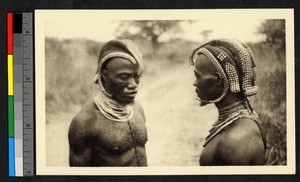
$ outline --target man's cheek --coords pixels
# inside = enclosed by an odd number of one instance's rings
[[[117,83],[119,84],[114,84],[114,87],[113,85],[116,94],[123,94],[124,92],[125,87],[126,89],[126,84],[122,83]]]

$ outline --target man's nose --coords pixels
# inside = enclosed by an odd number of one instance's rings
[[[130,89],[134,89],[137,88],[138,85],[134,78],[130,78],[128,81],[128,85],[126,86]]]

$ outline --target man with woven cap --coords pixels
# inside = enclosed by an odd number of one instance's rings
[[[194,72],[196,78],[194,84],[200,105],[203,106],[207,104],[214,103],[218,110],[219,114],[218,119],[213,125],[205,139],[204,147],[200,157],[200,165],[263,165],[265,154],[265,140],[263,134],[260,129],[260,121],[257,115],[249,103],[247,97],[257,94],[258,89],[255,83],[256,76],[256,72],[254,56],[249,47],[237,40],[225,39],[217,39],[202,44],[192,51],[190,58],[190,63],[195,66]]]
[[[137,93],[137,87],[139,83],[139,79],[143,70],[143,60],[136,46],[129,40],[113,40],[104,44],[100,52],[97,70],[94,81],[100,88],[99,92],[92,100],[88,101],[78,114],[72,120],[69,130],[69,143],[70,149],[69,162],[70,166],[147,166],[146,154],[145,149],[145,144],[147,140],[147,132],[145,124],[145,117],[142,107],[134,99]]]

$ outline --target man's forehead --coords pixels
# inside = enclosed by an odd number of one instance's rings
[[[129,60],[124,58],[116,57],[114,58],[110,58],[112,59],[108,60],[107,66],[109,67],[113,67],[126,66],[132,66],[137,65],[133,63]]]
[[[107,64],[107,69],[112,70],[121,70],[128,69],[137,70],[137,72],[139,68],[138,64],[135,64],[131,62],[131,61],[124,58],[121,58],[118,57],[110,59],[108,63]]]
[[[197,73],[201,72],[204,73],[215,72],[217,71],[214,65],[213,64],[206,55],[202,54],[199,54],[196,60],[196,62],[195,69]]]
[[[209,60],[207,56],[203,54],[199,54],[196,59],[196,64],[202,64],[208,62]]]

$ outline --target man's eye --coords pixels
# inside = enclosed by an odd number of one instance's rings
[[[120,79],[125,80],[127,80],[129,77],[126,75],[122,75],[121,74]]]

